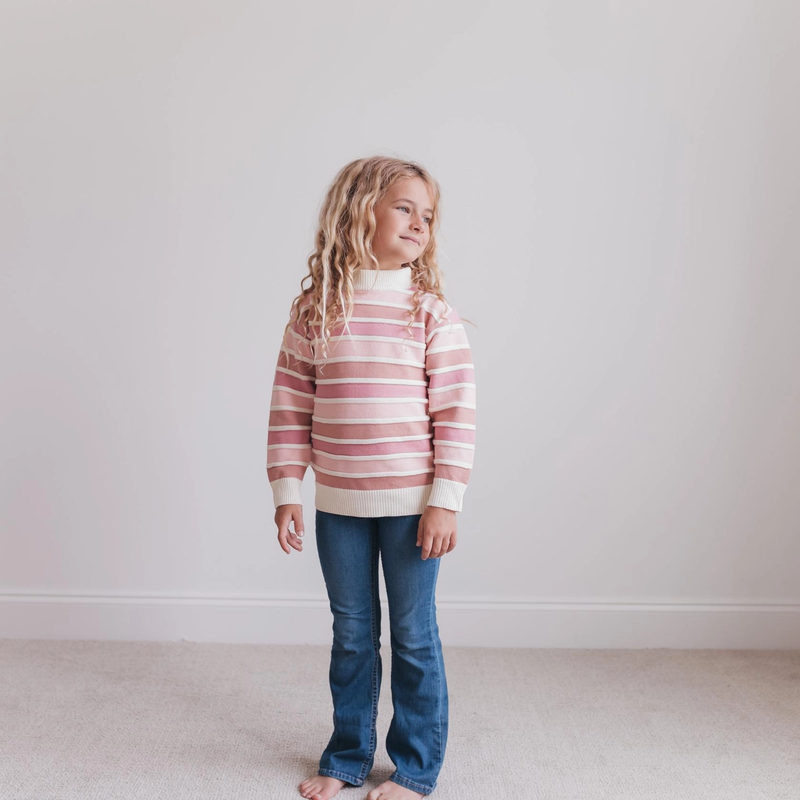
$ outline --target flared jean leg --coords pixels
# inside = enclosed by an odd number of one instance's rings
[[[333,638],[329,676],[329,681],[333,705],[333,733],[320,759],[318,774],[337,778],[356,786],[363,784],[373,765],[377,739],[376,724],[382,675],[380,648],[381,613],[378,580],[379,558],[378,528],[376,520],[335,514],[316,510],[316,542],[333,618]]]
[[[421,514],[379,518],[380,549],[389,608],[392,654],[391,687],[394,714],[386,738],[387,752],[396,768],[391,780],[414,791],[427,794],[433,791],[444,759],[449,723],[448,693],[443,655],[436,615],[435,592],[441,558],[421,559],[422,548],[415,545]]]

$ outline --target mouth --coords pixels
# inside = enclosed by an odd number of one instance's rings
[[[414,237],[401,236],[400,238],[410,241],[414,242],[417,245],[419,245],[419,241],[413,238]]]

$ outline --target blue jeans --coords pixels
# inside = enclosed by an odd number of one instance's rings
[[[389,779],[422,795],[432,793],[443,762],[448,730],[448,696],[443,655],[436,618],[435,589],[441,558],[421,559],[422,548],[415,545],[421,514],[373,518],[347,516],[316,510],[316,543],[333,616],[333,636],[329,680],[333,703],[333,733],[320,761],[318,773],[361,787],[373,766],[376,743],[376,722],[382,675],[380,647],[381,615],[378,575],[379,552],[388,598],[391,641],[391,694],[394,714],[386,738],[386,750],[396,769]]]

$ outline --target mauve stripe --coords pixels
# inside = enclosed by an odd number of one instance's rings
[[[436,472],[437,476],[447,480],[462,482],[466,483],[469,477],[470,470],[466,468],[456,467],[448,465],[436,464]]]
[[[450,430],[451,428],[440,423],[444,422],[463,423],[475,425],[476,410],[473,408],[466,408],[457,406],[447,408],[436,411],[436,419],[434,425],[434,430],[441,429]]]
[[[280,467],[268,468],[268,479],[271,481],[276,480],[282,477],[293,477],[302,479],[307,467],[300,465],[281,465]]]
[[[307,412],[299,412],[288,410],[282,410],[272,409],[270,416],[269,427],[300,426],[307,426],[312,425],[311,415]],[[308,438],[308,432],[305,437]]]
[[[270,444],[308,444],[308,430],[286,430],[284,431],[270,431]],[[270,455],[270,461],[274,458]],[[269,451],[271,455],[274,451]]]
[[[292,375],[289,375],[283,372],[278,372],[275,381],[275,385],[292,388],[305,392],[314,392],[314,384],[312,380],[298,378]]]
[[[474,443],[475,437],[475,428],[455,428],[442,425],[437,425],[434,429],[434,439],[467,443]]]

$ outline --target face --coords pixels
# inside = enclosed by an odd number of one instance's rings
[[[423,253],[430,239],[430,227],[433,215],[433,202],[425,182],[418,177],[404,179],[394,184],[387,193],[376,205],[374,210],[377,226],[372,245],[373,249],[382,269],[396,269],[413,261]]]

